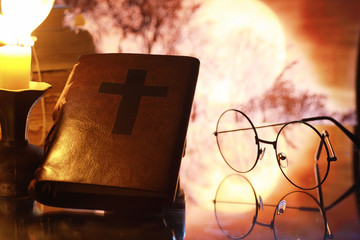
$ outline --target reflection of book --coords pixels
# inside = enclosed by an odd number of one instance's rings
[[[36,199],[45,204],[64,207],[117,210],[130,202],[151,208],[157,204],[159,208],[173,199],[176,189],[179,170],[197,77],[199,65],[199,60],[190,57],[130,54],[96,54],[82,56],[72,72],[54,111],[54,124],[45,147],[46,155],[45,163],[38,171],[30,187],[31,192]]]

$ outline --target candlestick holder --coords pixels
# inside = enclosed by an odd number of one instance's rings
[[[42,82],[30,82],[30,88],[19,90],[0,89],[0,116],[1,130],[0,153],[0,197],[9,198],[28,196],[27,189],[28,185],[33,176],[35,170],[39,167],[43,160],[43,148],[29,143],[27,132],[28,118],[33,107],[42,96],[52,85]]]

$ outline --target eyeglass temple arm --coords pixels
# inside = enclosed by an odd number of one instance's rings
[[[323,216],[323,217],[326,221],[326,227],[327,231],[326,238],[334,239],[332,234],[331,231],[329,224],[327,220],[326,214],[326,210],[324,206],[324,204],[322,190],[320,173],[318,163],[320,155],[321,152],[324,144],[325,143],[321,140],[318,147],[317,153],[315,156],[315,162],[316,160],[315,168],[316,182],[318,186],[317,191],[319,202],[319,203],[321,207],[324,211],[321,212]],[[325,130],[322,134],[323,139],[324,138],[328,138],[328,134]],[[330,142],[328,142],[330,145],[330,149],[332,147]],[[335,159],[337,158],[334,155]],[[332,148],[331,150],[333,154]],[[326,140],[329,141],[329,139]]]
[[[356,146],[360,151],[360,140],[356,135],[352,133],[347,129],[340,123],[338,121],[331,117],[327,116],[318,116],[320,117],[317,117],[305,118],[301,120],[307,122],[309,121],[324,120],[328,120],[335,124],[338,127],[343,131],[346,135]]]

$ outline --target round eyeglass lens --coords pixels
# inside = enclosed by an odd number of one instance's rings
[[[274,213],[274,230],[273,228],[275,239],[279,240],[286,239],[323,239],[326,234],[326,220],[324,217],[323,212],[317,200],[309,194],[305,192],[296,191],[288,194],[280,200]]]
[[[256,143],[256,137],[257,135],[253,126],[249,119],[241,112],[236,110],[231,109],[224,112],[220,117],[217,124],[216,134],[218,147],[221,154],[226,163],[234,170],[238,172],[243,173],[250,171],[255,165],[258,157],[259,147]]]
[[[285,125],[279,132],[277,137],[276,152],[278,164],[285,177],[294,185],[302,189],[312,189],[318,187],[323,182],[327,175],[329,166],[329,162],[327,160],[328,155],[326,149],[326,147],[320,133],[315,128],[308,124],[303,122],[293,122]]]
[[[215,196],[214,207],[215,216],[219,227],[224,235],[232,239],[241,239],[250,234],[254,226],[257,215],[257,202],[255,192],[250,182],[243,176],[237,174],[233,174],[223,179],[219,185]]]

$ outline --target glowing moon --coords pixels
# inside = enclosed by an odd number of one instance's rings
[[[198,56],[201,58],[204,75],[204,78],[210,78],[214,80],[211,92],[206,94],[211,95],[214,101],[229,102],[240,102],[247,98],[260,94],[269,87],[270,87],[285,65],[286,51],[285,37],[279,21],[274,13],[265,5],[259,1],[249,0],[212,0],[204,2],[201,9],[197,13],[193,25],[201,26],[203,36],[199,37],[207,39],[202,41],[202,46]],[[210,65],[208,69],[207,62]]]
[[[208,200],[213,198],[219,183],[227,174],[233,173],[221,158],[216,144],[215,137],[210,137],[215,128],[217,119],[222,112],[228,108],[242,103],[250,97],[261,95],[271,86],[285,65],[286,53],[286,43],[282,28],[275,14],[265,5],[259,1],[249,0],[211,0],[205,1],[188,26],[188,33],[184,36],[188,43],[181,49],[190,49],[188,53],[200,58],[201,66],[195,101],[197,119],[190,124],[188,134],[188,145],[187,154],[182,164],[181,175],[182,184],[188,197],[197,201],[203,206],[212,207],[212,205]],[[264,158],[251,173],[251,180],[264,199],[271,192],[281,174],[273,154],[270,149]]]

